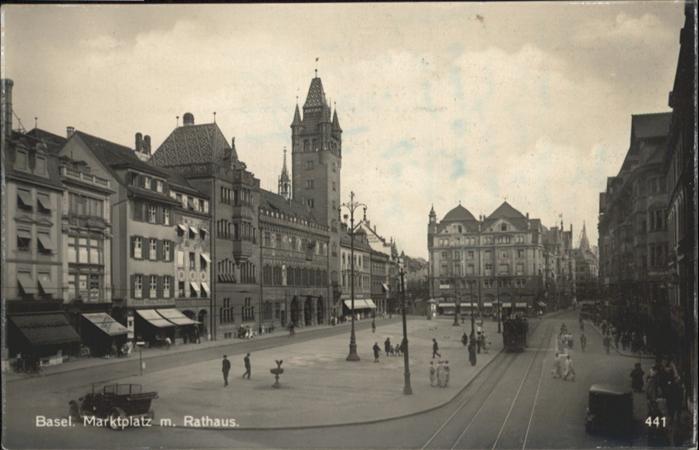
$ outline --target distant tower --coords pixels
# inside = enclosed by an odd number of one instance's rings
[[[436,215],[433,204],[429,213],[428,234],[428,249],[432,250],[433,244],[433,237],[435,233],[436,235],[437,229],[437,224]]]
[[[287,162],[286,155],[287,151],[286,146],[283,151],[284,155],[283,164],[281,174],[278,179],[278,194],[286,200],[291,200],[291,180],[288,173],[287,166]]]
[[[338,211],[341,201],[341,136],[342,132],[336,110],[332,115],[320,78],[316,76],[311,82],[303,109],[302,118],[297,103],[292,124],[292,180],[293,198],[311,208],[316,219],[321,223],[334,228],[338,226]]]
[[[590,250],[590,246],[588,238],[586,234],[586,226],[584,221],[582,229],[579,247],[581,250],[585,250],[589,251]]]

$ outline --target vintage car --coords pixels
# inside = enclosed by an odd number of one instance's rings
[[[591,434],[604,434],[629,437],[632,434],[635,426],[633,416],[633,397],[632,392],[628,389],[616,386],[604,384],[594,384],[589,388],[588,406],[587,410],[585,427],[587,432]]]
[[[128,427],[141,427],[150,426],[155,414],[151,408],[151,401],[158,398],[157,392],[143,392],[141,384],[112,384],[104,386],[101,390],[95,390],[94,384],[91,391],[81,398],[69,401],[69,414],[76,422],[80,421],[84,424],[102,426],[107,426],[115,430],[122,430]]]

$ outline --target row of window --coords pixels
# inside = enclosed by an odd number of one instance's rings
[[[221,307],[219,307],[219,324],[226,324],[235,323],[235,306],[231,304],[231,299],[227,297],[223,299],[223,303]],[[241,307],[241,321],[244,322],[255,321],[255,308],[253,305],[251,297],[246,297],[243,304]],[[265,316],[268,314],[263,314],[263,319],[267,320],[272,319]],[[270,317],[271,315],[271,307],[270,309]],[[267,305],[269,302],[266,302]]]
[[[198,258],[196,252],[186,252],[182,250],[177,250],[176,255],[176,264],[178,268],[187,268],[193,271],[206,271],[211,261],[210,256],[206,253],[200,253]],[[199,267],[197,267],[197,258],[199,261]]]
[[[81,272],[70,272],[68,282],[68,294],[70,299],[78,299],[84,302],[97,302],[104,300],[103,289],[103,283],[104,275],[100,273]]]
[[[471,260],[475,258],[475,251],[471,250],[466,251],[456,250],[450,251],[444,249],[441,253],[441,259],[449,259],[450,255],[452,260],[460,260],[463,253],[465,259]],[[483,250],[483,259],[488,260],[492,260],[493,256],[492,250]],[[526,258],[526,249],[516,249],[516,258]],[[509,251],[500,251],[500,258],[504,259],[508,259],[512,253]]]
[[[169,207],[162,206],[155,203],[137,200],[132,203],[133,207],[132,216],[134,220],[154,224],[160,224],[168,226],[172,224],[171,211]]]
[[[178,224],[176,230],[177,236],[183,239],[188,239],[193,240],[199,237],[202,241],[207,239],[208,234],[208,230],[205,228],[198,228],[194,226],[185,224]]]
[[[479,237],[468,236],[464,237],[439,238],[437,242],[439,247],[458,246],[475,246],[480,244],[505,244],[516,243],[521,244],[526,242],[526,236],[522,234],[518,234],[516,235],[506,235],[502,236],[486,235]],[[507,224],[501,224],[501,231],[507,231]],[[457,228],[459,233],[463,232],[461,224],[457,226]]]
[[[221,202],[234,206],[252,205],[252,194],[250,190],[245,188],[239,189],[232,189],[222,186],[220,189],[220,198]]]
[[[263,247],[287,250],[292,250],[309,253],[318,256],[327,256],[328,247],[326,243],[314,240],[298,237],[294,235],[289,235],[285,233],[273,233],[269,231],[264,231],[262,243]]]
[[[15,155],[15,161],[14,166],[15,170],[25,171],[33,171],[34,174],[41,176],[47,176],[47,160],[45,156],[37,153],[36,151],[29,151],[22,149],[17,149]]]
[[[173,289],[174,277],[167,275],[153,275],[133,274],[131,277],[131,294],[134,299],[168,299],[173,298]]]
[[[33,200],[31,191],[27,189],[17,188],[17,205],[18,209],[26,211],[32,211],[35,209],[35,205]],[[51,206],[49,193],[37,192],[36,198],[36,210],[41,213],[46,214],[51,214]]]
[[[104,257],[103,253],[104,249],[104,240],[99,237],[90,237],[70,236],[68,239],[68,250],[67,259],[69,263],[79,264],[102,265],[104,264]]]
[[[360,269],[364,267],[368,267],[368,262],[369,258],[367,255],[356,253],[354,253],[354,265],[355,269]],[[345,269],[349,268],[350,263],[351,255],[350,253],[346,253],[342,252],[342,268]]]
[[[333,140],[325,141],[314,138],[312,139],[304,139],[302,144],[304,152],[316,152],[321,151],[321,145],[323,150],[331,150],[335,151],[340,148],[338,143]],[[309,166],[308,161],[306,167],[308,169],[313,167],[313,160]],[[337,164],[333,163],[333,171],[337,170],[336,169],[336,165]]]
[[[326,270],[291,267],[286,267],[285,265],[277,266],[265,265],[263,268],[263,281],[264,285],[284,286],[315,287],[328,287],[328,278]]]
[[[482,279],[482,288],[507,287],[523,288],[527,286],[527,280],[523,278],[516,278],[514,279],[509,278],[505,279]],[[453,281],[449,279],[445,279],[440,282],[440,286],[443,286],[442,291],[445,292],[453,291],[456,287],[463,289],[476,289],[478,285],[478,280],[457,280],[456,286]]]
[[[183,209],[208,214],[209,212],[209,202],[205,200],[172,191],[170,193],[170,197],[174,199],[179,203]]]
[[[38,254],[51,255],[56,251],[55,245],[48,231],[37,231],[36,240]],[[32,242],[34,242],[32,236],[31,229],[25,228],[18,228],[16,240],[17,246],[17,250],[23,252],[32,252]]]
[[[210,294],[210,290],[209,286],[207,282],[187,281],[178,281],[178,289],[177,298],[209,298]]]
[[[69,196],[69,211],[71,215],[80,216],[86,216],[100,218],[104,218],[104,202],[103,200],[80,194],[70,193]]]
[[[476,273],[475,265],[469,264],[464,267],[459,263],[454,263],[451,272],[449,271],[450,267],[447,263],[441,265],[441,270],[443,274],[448,273],[451,275],[475,275]],[[498,275],[510,275],[510,264],[498,264]],[[515,265],[515,275],[524,275],[525,266],[522,262]],[[484,269],[485,276],[489,276],[493,274],[494,264],[485,264]]]
[[[163,261],[168,262],[172,261],[173,255],[174,242],[169,240],[161,240],[154,238],[147,238],[139,236],[131,236],[131,257],[135,259],[157,261]]]
[[[131,185],[149,190],[160,193],[165,193],[167,188],[164,180],[160,179],[147,175],[143,174],[131,173]]]
[[[217,221],[216,225],[217,233],[217,237],[222,239],[243,240],[256,242],[256,230],[251,222],[246,221],[236,222],[232,222],[228,220],[222,219]]]
[[[363,274],[359,274],[355,272],[354,277],[354,287],[359,288],[370,287],[371,279],[370,275]],[[345,270],[342,274],[342,287],[346,288],[350,287],[350,283],[352,279],[351,271]]]

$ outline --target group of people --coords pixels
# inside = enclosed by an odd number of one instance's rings
[[[437,365],[435,369],[434,361],[430,361],[429,375],[430,379],[430,386],[435,387],[445,388],[448,386],[450,374],[449,361],[447,360],[443,361],[439,359]]]
[[[575,381],[575,377],[576,375],[573,364],[573,361],[569,353],[560,353],[556,352],[554,358],[552,372],[553,378],[558,378],[566,381],[570,379],[570,381]]]
[[[224,383],[224,387],[229,386],[228,379],[231,368],[231,362],[224,353],[222,361],[222,371]],[[246,353],[243,359],[245,370],[241,378],[250,380],[251,376],[251,368],[250,353]]]
[[[682,392],[682,386],[679,374],[675,365],[669,358],[665,358],[651,367],[644,383],[644,377],[645,373],[642,368],[640,363],[635,363],[635,367],[630,374],[632,389],[636,392],[643,392],[645,387],[646,397],[648,404],[649,415],[654,416],[662,416],[670,418],[674,418],[681,406]]]

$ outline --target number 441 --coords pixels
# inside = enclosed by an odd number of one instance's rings
[[[649,427],[660,427],[665,428],[666,426],[666,418],[663,416],[656,416],[654,417],[648,416],[646,420],[645,419],[645,424]]]

